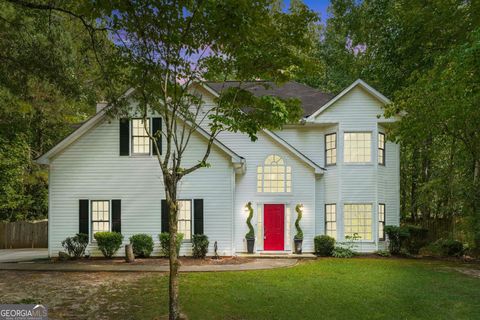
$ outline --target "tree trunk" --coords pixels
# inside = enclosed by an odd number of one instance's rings
[[[178,217],[177,219],[178,207],[176,193],[177,187],[176,183],[171,177],[163,180],[165,181],[166,200],[169,207],[169,229],[170,233],[169,260],[170,269],[169,286],[169,320],[176,320],[180,318],[179,301],[178,297],[179,295],[179,285],[178,274],[179,264],[177,252],[177,225]]]

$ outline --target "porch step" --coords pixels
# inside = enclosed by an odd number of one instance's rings
[[[260,253],[255,253],[251,254],[247,253],[238,253],[237,256],[241,257],[252,258],[279,259],[316,259],[317,257],[313,254],[309,253],[299,254],[295,254],[287,252],[264,252]]]

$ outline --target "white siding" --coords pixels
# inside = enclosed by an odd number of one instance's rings
[[[161,172],[155,157],[127,156],[119,156],[119,123],[118,120],[105,121],[88,132],[54,159],[50,168],[49,249],[51,255],[56,256],[61,248],[61,241],[78,232],[79,224],[78,199],[122,199],[121,222],[125,245],[131,235],[138,233],[148,233],[154,238],[155,246],[154,254],[158,254],[158,235],[161,231],[161,199],[165,199]],[[232,253],[231,237],[232,231],[232,214],[233,194],[232,189],[233,169],[229,158],[215,146],[209,160],[211,167],[201,169],[185,177],[179,188],[179,199],[204,199],[204,231],[209,237],[210,243],[209,254],[213,254],[213,242],[218,241],[219,254],[228,255]],[[185,158],[185,167],[198,162],[205,150],[205,139],[195,132]],[[191,246],[188,242],[182,245],[181,254],[189,254]],[[94,256],[100,252],[91,244],[88,249]],[[117,255],[123,255],[125,249],[121,248]]]
[[[244,238],[248,230],[246,223],[247,214],[245,210],[245,203],[252,202],[254,210],[254,217],[252,221],[255,225],[256,233],[256,244],[257,250],[261,250],[262,236],[258,234],[258,207],[264,204],[285,204],[290,214],[289,224],[290,230],[289,238],[285,242],[286,251],[293,248],[293,237],[296,231],[293,224],[296,218],[295,206],[300,203],[304,205],[304,212],[301,224],[304,234],[304,252],[313,252],[313,238],[315,234],[315,178],[314,169],[307,165],[288,150],[280,145],[264,133],[259,133],[257,142],[251,142],[247,135],[231,133],[223,133],[218,137],[222,142],[246,158],[247,170],[245,174],[236,176],[235,197],[235,248],[237,252],[246,252],[246,246]],[[264,163],[266,157],[272,154],[276,154],[283,158],[286,164],[292,167],[292,192],[287,194],[257,193],[256,187],[257,183],[256,167]]]

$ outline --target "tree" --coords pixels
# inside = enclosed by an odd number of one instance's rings
[[[153,135],[146,131],[152,142],[162,174],[166,199],[169,207],[170,251],[169,311],[171,319],[178,319],[180,315],[178,300],[178,258],[176,253],[178,204],[177,199],[177,185],[184,177],[199,169],[209,166],[208,161],[212,146],[219,133],[224,131],[243,132],[255,141],[257,132],[263,128],[276,129],[286,123],[298,121],[301,115],[300,103],[297,99],[283,100],[272,96],[256,97],[242,87],[245,80],[265,79],[279,83],[289,80],[310,59],[302,53],[312,48],[312,39],[306,32],[318,20],[318,16],[297,0],[288,12],[281,11],[277,1],[269,0],[254,1],[236,0],[218,1],[208,0],[167,2],[163,1],[86,1],[66,7],[56,6],[49,2],[12,1],[29,8],[59,12],[79,18],[88,30],[106,30],[116,46],[116,56],[108,56],[109,66],[123,65],[130,72],[120,79],[125,88],[133,88],[138,107],[144,119],[154,112],[162,116],[164,131]],[[202,98],[195,88],[202,85],[206,78],[225,79],[233,76],[240,84],[224,91],[217,100],[217,106],[210,109],[199,119],[200,113],[204,107]],[[190,145],[190,139],[203,120],[209,120],[209,136],[204,155],[196,164],[189,166],[184,164],[184,156]],[[125,100],[109,94],[108,99],[111,103],[110,115],[127,114],[129,107]],[[160,155],[157,134],[164,134],[165,152]]]
[[[72,129],[72,125],[84,120],[94,111],[93,104],[102,96],[100,71],[91,46],[91,37],[85,32],[81,22],[64,15],[53,12],[32,10],[3,1],[0,1],[0,87],[0,139],[2,143],[0,150],[0,165],[2,169],[0,192],[0,220],[19,220],[43,218],[47,215],[47,197],[48,173],[44,168],[36,164],[34,160],[58,142],[59,137],[67,135]],[[97,36],[105,41],[102,45],[108,47],[108,38]]]

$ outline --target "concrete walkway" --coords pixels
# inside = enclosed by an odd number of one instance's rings
[[[48,248],[25,248],[23,249],[0,249],[0,263],[9,262],[29,261],[37,259],[44,259],[48,258]]]
[[[0,270],[44,271],[79,272],[168,272],[170,268],[166,265],[131,265],[126,263],[119,265],[96,264],[52,263],[21,262],[19,263],[0,263]],[[241,271],[260,270],[290,267],[296,265],[297,259],[269,259],[263,258],[261,259],[252,259],[252,261],[242,264],[195,265],[181,266],[179,272],[213,272],[236,271]]]

